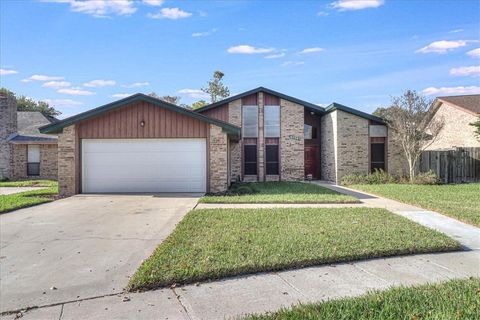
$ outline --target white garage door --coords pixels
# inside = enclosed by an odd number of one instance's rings
[[[206,192],[206,139],[82,139],[82,193],[135,192]]]

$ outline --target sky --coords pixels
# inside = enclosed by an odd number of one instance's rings
[[[224,81],[233,95],[261,86],[323,106],[336,102],[370,113],[379,107],[388,105],[392,96],[397,96],[407,89],[417,90],[432,99],[438,96],[480,93],[480,2],[473,0],[438,1],[388,0],[268,1],[224,1],[98,0],[90,1],[68,0],[1,0],[0,5],[0,85],[22,95],[49,102],[63,113],[61,117],[67,117],[138,92],[180,96],[182,104],[209,98],[201,91],[216,69],[225,73]]]

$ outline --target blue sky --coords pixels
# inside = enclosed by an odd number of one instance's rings
[[[27,1],[2,0],[0,4],[0,42],[1,86],[39,100],[47,100],[68,116],[116,100],[125,95],[140,92],[182,96],[181,102],[189,104],[202,98],[201,89],[216,69],[226,73],[224,80],[233,95],[261,85],[313,103],[326,105],[334,101],[368,112],[388,104],[392,95],[399,95],[404,89],[415,89],[431,97],[457,94],[480,93],[480,1],[339,0],[319,1],[161,1],[155,0],[135,1],[91,1],[61,0]]]

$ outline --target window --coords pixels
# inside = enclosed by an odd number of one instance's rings
[[[278,175],[279,173],[279,148],[278,144],[267,144],[266,147],[266,174],[269,175]]]
[[[243,106],[242,123],[243,133],[243,137],[258,137],[258,106]]]
[[[40,146],[38,145],[28,145],[27,158],[27,175],[31,176],[40,174]]]
[[[304,139],[317,139],[317,128],[307,124],[304,124]]]
[[[265,106],[264,109],[264,121],[265,137],[280,137],[280,106],[276,105],[277,106]]]
[[[244,147],[244,174],[247,175],[257,175],[257,145],[255,144],[245,144]]]
[[[385,170],[385,144],[383,143],[372,143],[371,146],[371,169],[372,173],[375,169],[380,169]]]

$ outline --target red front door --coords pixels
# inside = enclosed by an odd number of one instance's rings
[[[319,161],[320,157],[319,156],[319,150],[320,150],[318,146],[308,146],[304,147],[304,159],[305,177],[306,177],[310,174],[311,174],[313,179],[320,179],[320,174],[319,170],[320,166]]]

